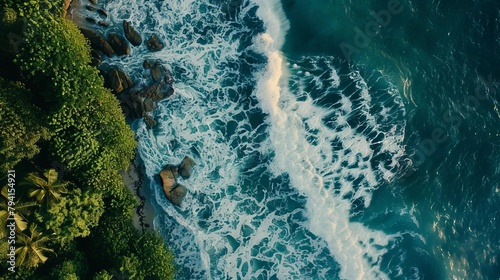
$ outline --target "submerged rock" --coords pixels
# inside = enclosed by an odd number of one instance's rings
[[[121,36],[115,33],[110,33],[108,36],[109,43],[117,55],[126,55],[130,54],[130,48],[126,40]]]
[[[86,5],[86,9],[89,11],[93,11],[97,8],[91,5]]]
[[[108,27],[111,25],[109,23],[101,20],[99,20],[98,23],[99,25],[104,27]]]
[[[95,5],[97,5],[97,2],[99,1],[95,0],[89,0],[89,2]]]
[[[228,13],[234,13],[237,9],[242,4],[243,0],[230,0],[226,2],[228,3],[223,4],[222,9],[223,12]]]
[[[159,51],[164,48],[164,45],[155,34],[152,34],[148,40],[147,39],[146,44],[149,50],[152,51]]]
[[[124,19],[123,24],[124,32],[125,36],[130,42],[133,46],[138,46],[142,44],[142,38],[140,34],[132,27],[130,23],[125,20]]]
[[[83,35],[90,41],[91,45],[95,50],[102,51],[105,55],[110,56],[114,55],[114,50],[106,40],[106,39],[97,33],[91,30],[82,28],[80,29]]]
[[[183,179],[187,179],[191,176],[192,172],[192,168],[195,164],[195,161],[191,158],[189,156],[185,156],[181,163],[180,164],[178,170],[179,174],[181,175]]]
[[[145,115],[144,117],[144,121],[146,124],[148,128],[153,128],[155,127],[157,123],[155,119],[152,117],[148,115]]]
[[[88,17],[86,17],[85,20],[90,23],[96,24],[97,22],[94,18]]]
[[[98,9],[97,12],[101,15],[107,18],[108,16],[108,12],[102,9]]]
[[[152,65],[154,65],[154,62],[150,61],[152,60],[146,59],[145,59],[143,63],[143,68],[147,69],[151,68]]]

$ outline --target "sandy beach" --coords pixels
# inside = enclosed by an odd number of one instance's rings
[[[144,190],[142,183],[142,177],[141,166],[137,164],[134,160],[129,167],[127,171],[122,171],[121,173],[123,181],[126,186],[135,196],[140,203],[138,207],[134,208],[133,217],[133,224],[136,229],[141,230],[153,229],[154,210],[150,202],[150,195],[148,191]]]

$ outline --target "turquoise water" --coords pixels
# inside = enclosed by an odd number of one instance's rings
[[[132,54],[125,58],[113,58],[105,62],[125,68],[137,81],[143,76],[142,61],[147,58],[164,60],[174,72],[176,95],[161,102],[154,114],[159,126],[149,131],[141,119],[132,123],[156,213],[155,225],[176,255],[179,268],[178,279],[500,279],[500,185],[500,133],[499,90],[500,5],[493,1],[458,2],[376,1],[276,1],[248,0],[231,16],[221,12],[222,1],[115,1],[105,4],[115,23],[128,19],[146,36],[155,31],[167,45],[161,52],[149,53],[144,46],[132,49]],[[181,208],[171,205],[164,196],[157,175],[166,164],[179,162],[187,154],[197,161],[193,177],[183,182],[189,190]],[[360,29],[367,40],[361,40]]]

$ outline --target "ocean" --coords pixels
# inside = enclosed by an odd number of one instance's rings
[[[165,49],[150,53],[144,45],[133,49],[130,56],[108,58],[103,64],[121,67],[137,81],[143,79],[143,59],[162,60],[174,74],[176,95],[162,101],[153,113],[159,125],[149,130],[142,119],[131,123],[139,144],[138,153],[144,166],[145,188],[150,193],[155,211],[154,225],[174,252],[178,266],[177,279],[500,279],[500,71],[500,3],[496,1],[447,1],[245,0],[237,9],[224,9],[228,1],[176,0],[114,0],[103,4],[114,24],[106,32],[120,29],[122,20],[128,20],[146,37],[155,32],[165,43]],[[178,164],[186,154],[197,162],[190,179],[181,181],[189,191],[180,208],[173,205],[164,197],[158,173],[168,164]]]

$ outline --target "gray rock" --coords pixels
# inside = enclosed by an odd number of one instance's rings
[[[91,61],[92,65],[97,66],[99,66],[101,64],[102,60],[101,56],[96,50],[92,49],[91,50]]]
[[[123,23],[124,32],[125,36],[130,42],[133,46],[138,46],[142,44],[142,38],[140,34],[132,27],[130,23],[124,20]]]
[[[148,40],[147,39],[146,44],[147,46],[150,51],[159,51],[164,48],[164,45],[155,34],[152,34]]]
[[[109,43],[117,55],[126,55],[130,54],[130,48],[126,40],[121,36],[115,33],[109,33],[108,37]]]
[[[127,89],[133,86],[133,82],[132,82],[127,74],[120,70],[116,68],[113,68],[108,71],[107,76],[107,84],[118,94]]]
[[[80,30],[85,37],[90,41],[92,48],[93,48],[99,51],[102,51],[105,55],[110,56],[114,55],[114,50],[106,40],[106,39],[97,33],[91,30],[82,28]]]
[[[177,206],[181,206],[182,201],[185,196],[186,196],[187,192],[187,191],[186,187],[180,184],[178,184],[173,190],[167,193],[166,194],[167,199],[172,202],[172,204]]]
[[[145,59],[143,63],[143,68],[147,69],[151,68],[152,64],[153,66],[154,64],[151,60]]]
[[[192,168],[195,164],[195,161],[191,158],[187,156],[185,156],[179,166],[178,171],[180,175],[183,179],[187,179],[191,176],[192,172]]]
[[[163,66],[159,64],[154,64],[150,69],[150,73],[153,80],[153,81],[158,82],[160,82],[163,77],[165,72]]]
[[[156,103],[150,98],[145,98],[143,102],[144,112],[149,112],[153,111],[156,107]]]

